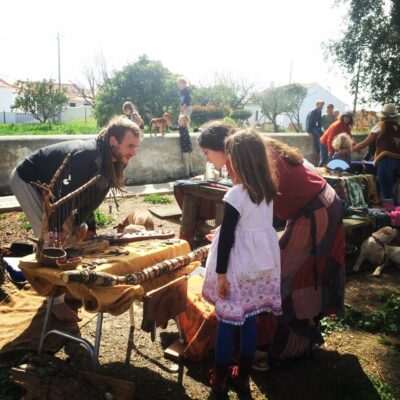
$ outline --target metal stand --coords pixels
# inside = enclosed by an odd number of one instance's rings
[[[60,330],[52,330],[48,331],[48,326],[50,321],[52,308],[54,304],[54,295],[49,297],[47,301],[46,311],[43,326],[39,343],[38,353],[40,356],[43,352],[44,346],[47,339],[51,334],[57,335],[84,345],[90,354],[91,360],[91,370],[94,371],[98,368],[99,362],[98,360],[99,356],[100,345],[102,330],[103,317],[103,313],[97,313],[97,323],[96,330],[95,341],[94,345],[87,340],[67,333]]]

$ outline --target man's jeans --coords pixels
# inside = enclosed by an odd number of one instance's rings
[[[317,127],[313,127],[312,129],[311,127],[311,133],[313,140],[314,148],[318,155],[320,152],[320,138],[322,135],[322,131],[321,129]]]
[[[320,158],[319,167],[322,167],[326,165],[328,161],[329,157],[328,150],[326,146],[321,143],[320,144]]]
[[[381,196],[385,200],[394,200],[394,187],[398,170],[400,169],[400,159],[395,159],[384,157],[378,163],[377,174]]]

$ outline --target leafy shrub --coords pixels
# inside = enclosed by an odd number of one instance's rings
[[[209,121],[221,119],[228,115],[230,111],[229,107],[225,106],[221,107],[218,107],[214,105],[204,105],[206,106],[199,105],[195,105],[192,110],[191,119],[194,123],[194,124],[201,125]]]
[[[171,204],[172,202],[172,201],[169,197],[156,194],[150,194],[152,195],[147,195],[144,197],[144,201],[148,203],[155,204]]]
[[[113,223],[114,222],[114,218],[105,214],[98,209],[97,208],[94,212],[96,226],[100,227],[104,227],[109,225]]]
[[[250,110],[244,109],[235,109],[231,111],[230,116],[233,120],[237,121],[242,122],[242,123],[246,121],[252,116],[252,112]]]
[[[22,214],[18,217],[18,221],[22,224],[21,225],[24,229],[29,230],[32,228],[30,223],[27,218],[25,214]]]

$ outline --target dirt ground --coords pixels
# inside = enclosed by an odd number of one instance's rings
[[[309,400],[313,399],[340,400],[396,399],[385,394],[385,384],[400,389],[400,338],[370,334],[361,330],[346,328],[326,336],[326,343],[309,357],[297,360],[279,368],[275,368],[263,373],[252,373],[252,399],[285,400]],[[118,317],[105,316],[100,354],[100,367],[98,372],[135,382],[136,386],[135,399],[211,399],[207,382],[207,372],[213,360],[196,363],[187,361],[184,366],[182,386],[178,381],[177,365],[163,358],[163,349],[177,338],[177,330],[174,322],[170,322],[166,330],[159,331],[155,343],[151,342],[150,335],[137,328],[132,334],[130,330],[128,312]],[[372,311],[377,309],[379,295],[388,290],[400,291],[400,271],[389,266],[379,280],[370,276],[371,271],[364,271],[358,274],[348,276],[346,291],[346,303],[363,310]],[[28,232],[23,226],[20,213],[14,212],[0,215],[0,242],[2,246],[13,241],[22,241]],[[85,349],[69,341],[56,356],[69,359],[79,368],[89,368],[89,359]],[[112,214],[116,221],[122,219],[136,207],[150,207],[140,198],[128,198],[120,201],[120,209],[117,213],[113,205]],[[179,233],[179,219],[165,221],[155,218],[156,226],[173,229]],[[82,337],[93,339],[96,328],[95,318],[81,330]],[[6,281],[0,289],[0,300],[18,290],[12,283]],[[141,327],[141,305],[137,303],[135,317],[136,326]],[[383,385],[381,391],[371,382],[370,376]],[[239,399],[246,398],[230,392],[230,399]],[[102,205],[102,212],[109,213],[109,203]],[[11,400],[18,397],[6,397]],[[111,227],[101,230],[107,231]]]

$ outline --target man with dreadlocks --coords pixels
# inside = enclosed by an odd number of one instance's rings
[[[72,235],[80,237],[82,224],[87,224],[88,236],[94,236],[96,229],[94,218],[94,211],[103,201],[110,189],[120,191],[124,188],[123,172],[129,161],[135,155],[140,142],[140,128],[133,122],[123,117],[117,117],[110,122],[99,134],[96,139],[82,140],[73,140],[55,144],[38,149],[29,155],[17,165],[10,175],[10,186],[20,205],[32,227],[33,233],[38,237],[40,233],[43,217],[43,208],[42,197],[38,190],[32,186],[31,182],[49,183],[67,155],[71,154],[68,164],[64,169],[54,188],[53,194],[56,200],[65,196],[82,186],[95,176],[100,175],[100,179],[96,183],[80,196],[73,206],[66,206],[54,215],[50,224],[54,229],[72,231]],[[65,310],[65,303],[61,302],[64,307],[59,314],[56,307],[52,308],[59,319],[70,321],[78,318],[76,314],[72,315]]]

